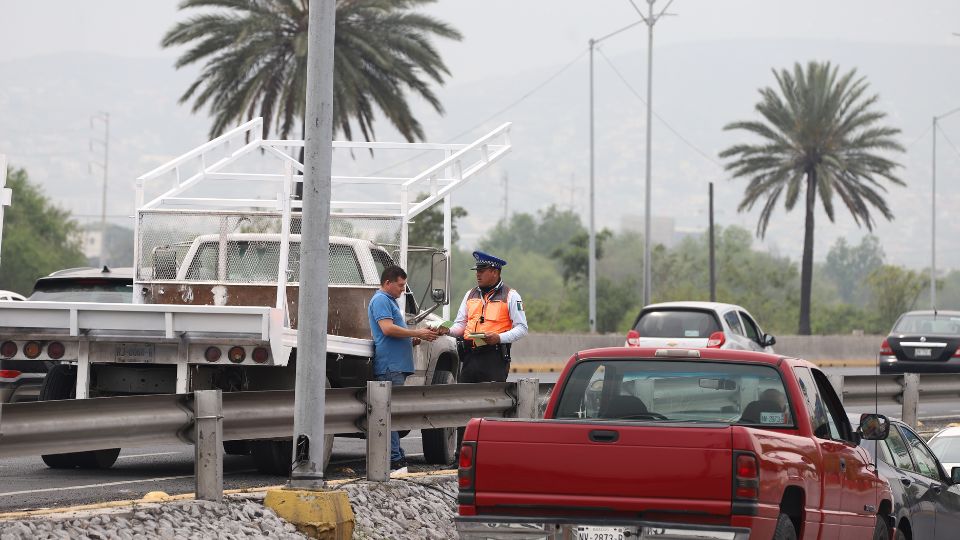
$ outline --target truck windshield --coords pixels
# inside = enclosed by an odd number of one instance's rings
[[[779,371],[769,366],[709,361],[599,359],[581,362],[574,367],[560,397],[557,418],[608,420],[628,419],[718,422],[771,427],[792,427],[794,416]]]

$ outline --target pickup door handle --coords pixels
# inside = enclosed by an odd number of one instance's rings
[[[910,479],[905,477],[901,477],[900,480],[901,484],[905,486],[909,486],[911,484],[911,480]]]
[[[609,443],[616,442],[619,437],[619,432],[612,430],[594,430],[589,432],[589,439],[594,442],[605,443]]]

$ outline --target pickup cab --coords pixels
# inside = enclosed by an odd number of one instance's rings
[[[859,440],[885,438],[891,424],[883,415],[865,415],[855,430],[826,375],[808,361],[759,352],[707,349],[606,348],[579,352],[569,360],[553,391],[543,419],[527,420],[494,418],[474,419],[467,426],[460,451],[457,529],[463,538],[498,538],[604,540],[706,538],[738,540],[823,539],[887,539],[890,534],[891,492]]]

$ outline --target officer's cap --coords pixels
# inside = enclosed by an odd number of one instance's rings
[[[493,268],[500,269],[508,263],[504,260],[480,251],[474,251],[473,256],[475,259],[475,265],[470,270],[476,270],[486,268]]]

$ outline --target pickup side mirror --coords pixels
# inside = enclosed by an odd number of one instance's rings
[[[953,467],[951,470],[951,483],[954,484],[960,484],[960,467]]]
[[[449,302],[448,288],[449,274],[449,260],[446,253],[438,252],[432,255],[430,287],[430,296],[435,303],[446,306]]]
[[[776,342],[776,338],[770,334],[764,334],[762,340],[762,346],[767,347],[773,346]]]
[[[878,414],[865,414],[861,416],[858,432],[864,440],[883,440],[887,438],[890,428],[890,424],[889,420],[886,416]]]

